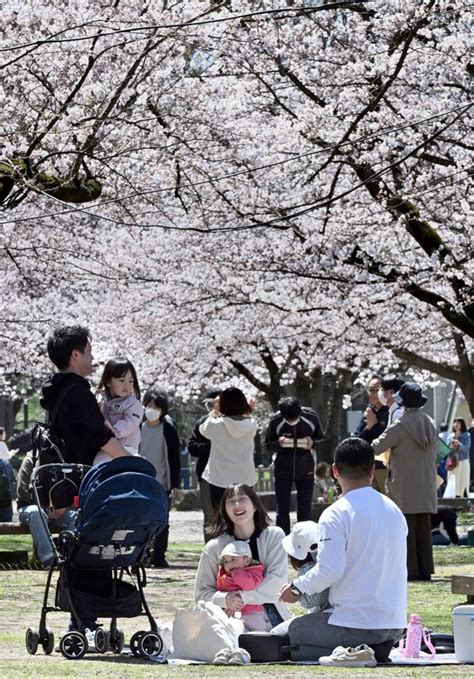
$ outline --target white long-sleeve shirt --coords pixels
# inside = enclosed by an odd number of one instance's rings
[[[406,627],[407,612],[406,521],[398,507],[388,498],[370,487],[351,490],[323,512],[319,522],[319,540],[318,562],[314,568],[294,581],[295,586],[306,595],[320,592],[329,587],[329,602],[333,611],[329,619],[329,624],[359,629],[398,629]]]

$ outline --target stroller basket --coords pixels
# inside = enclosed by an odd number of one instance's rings
[[[55,603],[57,607],[64,611],[71,612],[70,597],[77,612],[81,617],[90,615],[91,610],[97,617],[134,617],[142,614],[142,600],[139,590],[131,583],[120,580],[110,581],[110,587],[100,593],[81,590],[81,583],[76,573],[72,572],[70,576],[69,596],[63,573],[59,578],[57,583]]]

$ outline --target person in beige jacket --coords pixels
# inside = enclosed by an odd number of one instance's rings
[[[433,420],[421,410],[427,399],[422,393],[420,386],[413,382],[406,382],[394,397],[405,410],[404,417],[393,423],[372,443],[375,453],[379,454],[390,448],[391,452],[386,490],[387,494],[398,506],[405,516],[408,525],[407,548],[408,580],[430,580],[434,569],[432,548],[430,515],[437,513],[436,470],[436,459],[438,443],[437,429]]]

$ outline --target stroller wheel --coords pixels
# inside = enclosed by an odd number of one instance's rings
[[[122,630],[117,627],[114,632],[110,632],[110,647],[113,652],[117,653],[121,653],[124,647],[124,634]]]
[[[96,651],[99,653],[106,653],[109,648],[110,636],[110,632],[106,631],[101,627],[98,627],[95,632],[95,636],[94,640]]]
[[[26,632],[25,641],[26,648],[28,653],[32,655],[36,654],[38,648],[39,640],[39,636],[37,630],[30,628],[28,628]]]
[[[157,656],[160,654],[163,648],[163,642],[159,634],[150,631],[142,634],[138,642],[139,649],[141,657],[149,658]]]
[[[41,640],[41,644],[44,652],[47,656],[52,653],[54,649],[54,635],[52,631],[48,628],[46,628],[45,633]]]
[[[61,638],[59,646],[62,655],[67,659],[76,660],[82,658],[88,649],[88,645],[86,637],[78,631],[72,631],[67,633]]]
[[[130,640],[130,649],[132,653],[135,657],[142,657],[141,654],[139,644],[140,638],[141,640],[142,635],[146,634],[146,632],[144,631],[136,631],[132,636]]]

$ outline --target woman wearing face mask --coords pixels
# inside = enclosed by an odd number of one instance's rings
[[[150,388],[146,393],[143,399],[143,404],[145,408],[145,416],[141,431],[141,439],[139,451],[142,456],[152,463],[156,470],[157,479],[170,496],[172,489],[179,487],[180,467],[180,444],[176,427],[168,414],[169,406],[167,395],[164,391],[156,388]],[[160,568],[168,567],[165,555],[168,546],[169,524],[158,536],[155,541],[152,557],[152,564]]]

